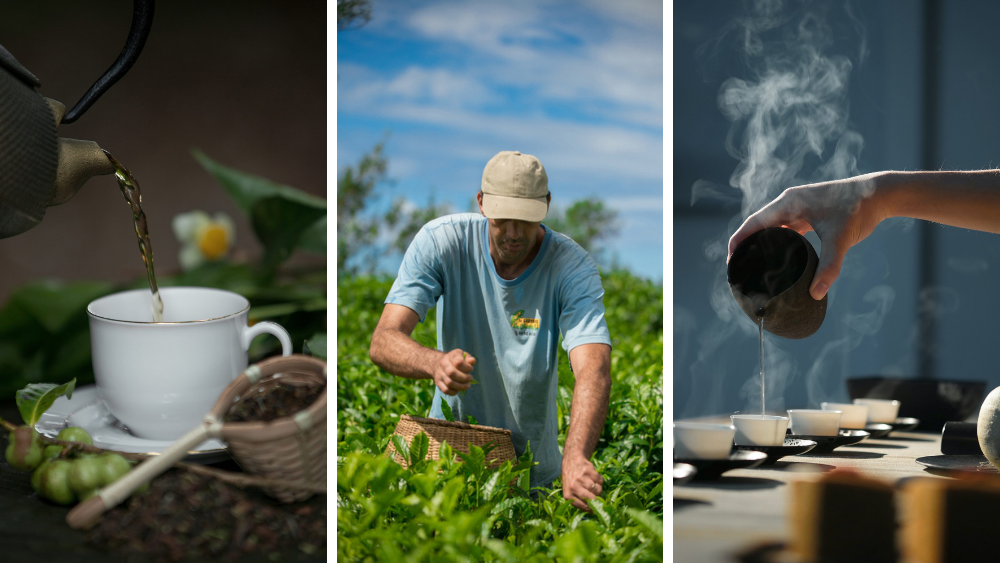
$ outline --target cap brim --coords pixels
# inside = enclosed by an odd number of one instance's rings
[[[547,197],[531,198],[508,197],[483,193],[483,211],[486,217],[492,219],[512,219],[530,222],[540,222],[545,218],[548,208]]]

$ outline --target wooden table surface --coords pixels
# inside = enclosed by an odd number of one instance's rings
[[[773,465],[749,469],[738,469],[724,473],[720,479],[713,481],[693,481],[673,487],[673,560],[677,563],[734,563],[734,553],[744,551],[752,545],[770,541],[786,541],[788,532],[787,511],[789,483],[806,475],[829,471],[835,468],[850,468],[892,484],[909,477],[947,478],[940,472],[926,469],[915,461],[918,457],[940,455],[940,433],[893,433],[882,439],[868,439],[855,445],[839,447],[830,453],[813,455],[808,454],[783,458]]]

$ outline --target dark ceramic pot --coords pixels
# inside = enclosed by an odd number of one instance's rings
[[[806,238],[791,229],[771,227],[750,235],[735,250],[728,263],[727,275],[732,294],[743,312],[756,324],[763,315],[763,329],[778,336],[791,339],[801,339],[814,334],[824,321],[828,296],[816,301],[808,292],[818,264],[818,255]]]
[[[920,420],[917,430],[940,432],[947,421],[964,421],[977,411],[982,403],[986,386],[985,381],[969,381],[922,379],[912,379],[893,377],[864,377],[846,379],[847,390],[851,399],[860,398],[889,399],[900,401],[898,417],[913,417]]]

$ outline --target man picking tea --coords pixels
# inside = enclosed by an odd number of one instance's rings
[[[505,150],[488,161],[477,198],[481,214],[455,214],[436,219],[424,225],[408,248],[371,341],[370,357],[376,365],[400,377],[432,380],[437,387],[429,417],[443,419],[442,401],[447,402],[458,421],[471,414],[479,424],[510,429],[516,453],[522,455],[529,440],[536,465],[530,472],[530,485],[546,487],[562,475],[564,497],[580,509],[588,510],[585,501],[601,494],[603,479],[589,462],[606,420],[610,385],[610,336],[604,319],[603,288],[595,262],[577,243],[541,224],[551,201],[546,172],[535,156]],[[561,333],[575,377],[570,423],[562,456],[557,441],[557,387],[558,341]],[[437,350],[423,347],[410,337],[415,325],[437,303]]]

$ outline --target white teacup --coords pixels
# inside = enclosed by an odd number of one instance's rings
[[[866,405],[868,408],[868,422],[873,423],[894,423],[898,415],[898,411],[900,403],[896,400],[858,398],[853,401],[855,405]]]
[[[281,341],[282,355],[291,355],[292,347],[288,333],[278,324],[261,321],[248,328],[249,301],[238,294],[216,289],[192,287],[171,287],[159,290],[164,304],[163,322],[152,322],[150,290],[145,289],[122,292],[97,299],[88,305],[92,356],[97,390],[106,408],[137,437],[158,440],[174,440],[197,426],[228,384],[248,366],[248,347],[255,336],[266,333],[274,335]]]
[[[724,459],[729,457],[733,444],[733,440],[736,429],[732,425],[692,422],[674,422],[673,426],[675,457],[679,459]]]
[[[842,412],[840,423],[840,427],[846,429],[864,429],[866,425],[869,410],[867,405],[862,405],[839,403],[833,403],[823,402],[820,407],[824,410],[838,410]]]
[[[787,411],[789,415],[792,434],[802,436],[837,436],[840,425],[841,411],[837,410],[797,409],[792,409]]]
[[[768,415],[755,415],[743,414],[731,416],[732,423],[736,429],[734,440],[736,445],[779,446],[784,443],[789,418],[785,417]]]

